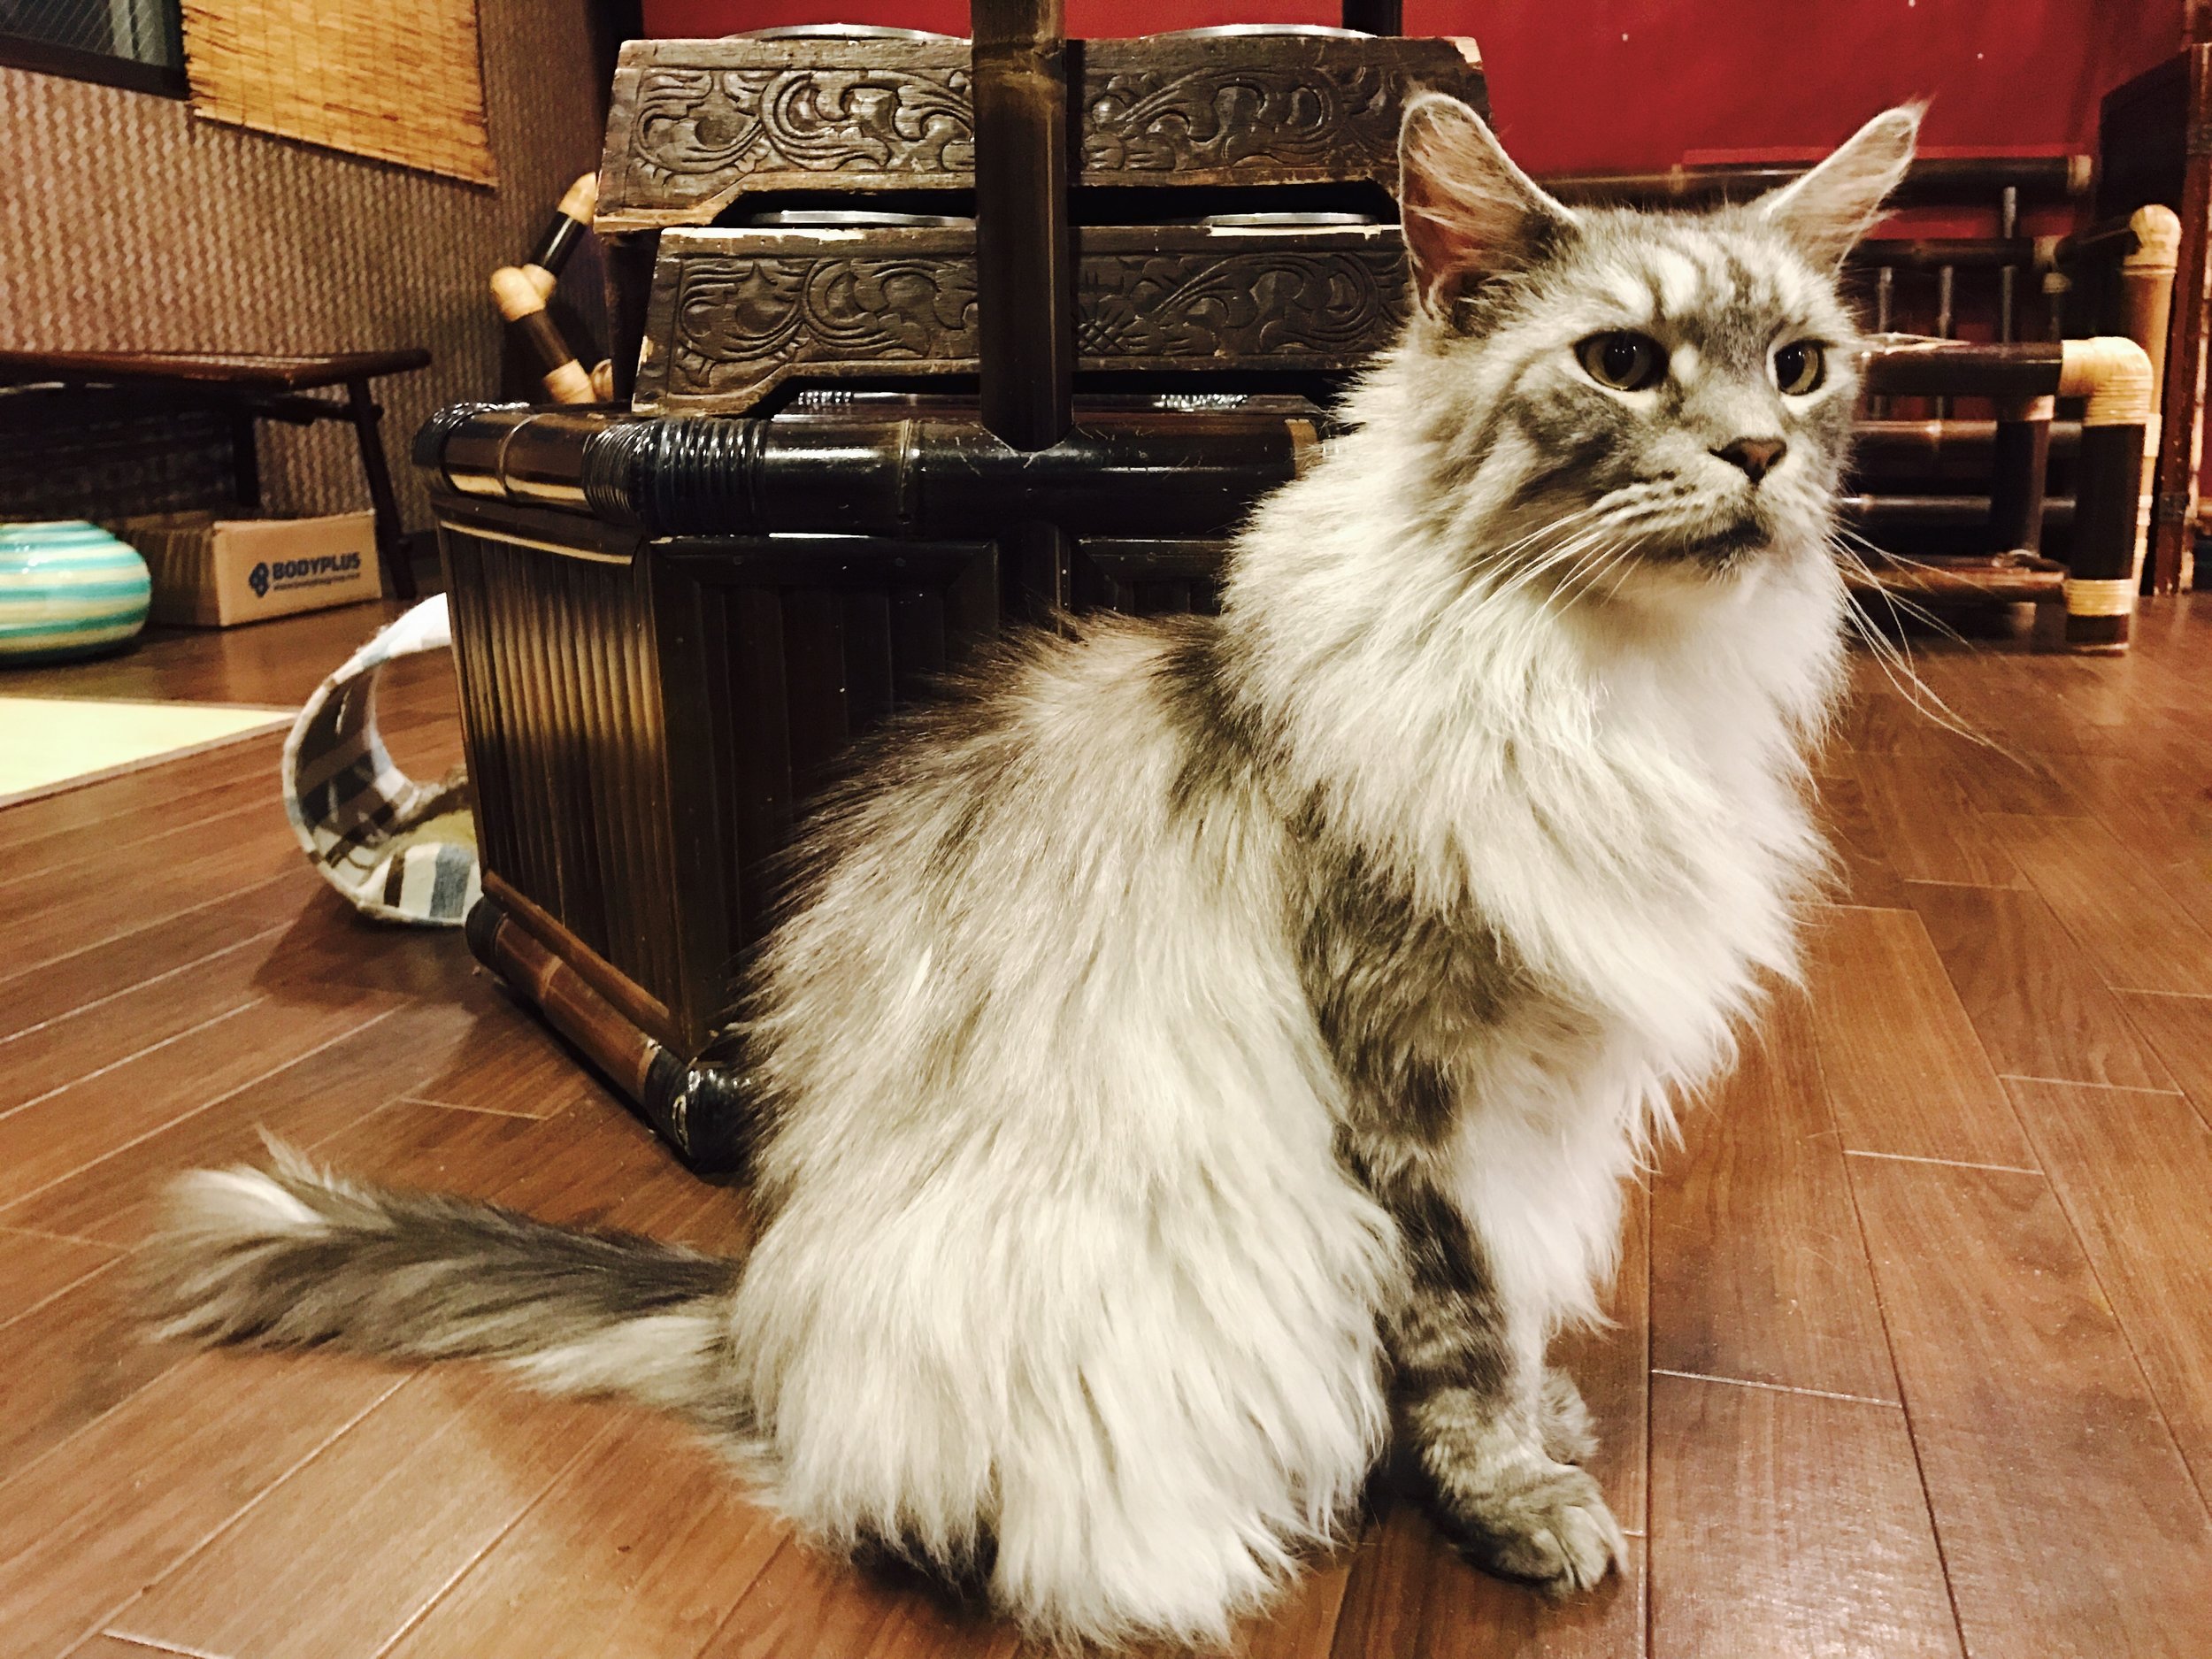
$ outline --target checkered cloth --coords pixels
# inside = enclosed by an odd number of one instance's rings
[[[457,765],[435,785],[419,783],[397,769],[382,743],[375,718],[375,686],[380,669],[392,659],[451,645],[446,601],[442,595],[425,601],[384,629],[322,683],[303,709],[287,741],[283,758],[287,813],[304,850],[321,873],[362,911],[381,919],[434,926],[459,926],[480,893],[477,850],[464,769]]]

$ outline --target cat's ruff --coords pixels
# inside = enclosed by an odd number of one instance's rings
[[[1805,757],[1840,686],[1842,587],[1825,543],[1854,389],[1832,270],[1909,157],[1915,113],[1892,111],[1788,193],[1703,219],[1566,210],[1535,190],[1464,108],[1432,96],[1409,107],[1403,165],[1417,314],[1350,403],[1348,435],[1257,513],[1232,561],[1220,620],[1092,621],[1007,648],[975,693],[909,719],[809,832],[803,883],[753,972],[742,1034],[760,1094],[757,1245],[742,1264],[572,1233],[447,1200],[357,1189],[300,1163],[188,1177],[151,1259],[164,1327],[202,1340],[324,1341],[410,1359],[476,1354],[555,1391],[624,1390],[692,1417],[739,1456],[764,1494],[815,1537],[987,1578],[994,1602],[1048,1640],[1217,1641],[1344,1522],[1394,1429],[1447,1528],[1486,1565],[1561,1590],[1593,1583],[1619,1557],[1622,1534],[1586,1474],[1587,1413],[1543,1352],[1562,1325],[1591,1317],[1617,1248],[1620,1187],[1678,1094],[1716,1075],[1763,982],[1792,972],[1794,915],[1820,869]],[[1774,352],[1800,340],[1826,346],[1825,381],[1807,391],[1778,383]]]

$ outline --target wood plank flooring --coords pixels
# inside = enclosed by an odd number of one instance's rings
[[[1806,989],[1778,997],[1731,1081],[1684,1112],[1684,1137],[1634,1198],[1611,1325],[1565,1345],[1606,1437],[1597,1471],[1631,1535],[1631,1571],[1591,1598],[1557,1606],[1469,1570],[1413,1506],[1382,1491],[1364,1534],[1310,1572],[1236,1644],[1243,1658],[1910,1659],[2212,1655],[2212,603],[2153,604],[2133,655],[2108,661],[2030,656],[2006,643],[1924,647],[1923,674],[1981,744],[1924,718],[1869,665],[1822,779],[1845,887],[1814,921]],[[9,1659],[1017,1659],[1021,1644],[1002,1625],[816,1556],[680,1428],[617,1403],[540,1402],[468,1368],[411,1374],[331,1356],[190,1356],[142,1343],[124,1317],[133,1255],[171,1174],[255,1155],[264,1128],[349,1170],[729,1251],[742,1237],[739,1196],[680,1171],[613,1096],[470,964],[459,937],[361,924],[297,861],[275,798],[276,739],[261,737],[0,812],[0,1650]],[[365,608],[221,634],[165,635],[113,663],[19,678],[41,694],[294,703],[374,626]],[[428,776],[458,756],[449,667],[440,658],[406,666],[386,703],[402,763]]]

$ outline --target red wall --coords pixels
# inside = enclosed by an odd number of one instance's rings
[[[1933,99],[1923,142],[1939,152],[2093,150],[2097,101],[2102,92],[2179,49],[2183,0],[1406,0],[1408,33],[1472,35],[1481,44],[1501,135],[1532,171],[1666,166],[1682,159],[1787,158],[1818,152],[1885,104],[1920,96]],[[957,0],[642,0],[649,35],[712,35],[778,23],[835,19],[900,24],[965,34],[966,7]],[[1310,0],[1067,0],[1068,28],[1075,35],[1121,35],[1231,20],[1335,22],[1336,6]]]

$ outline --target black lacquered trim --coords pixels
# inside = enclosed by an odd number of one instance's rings
[[[419,468],[442,472],[444,465],[444,449],[449,437],[472,419],[488,411],[514,410],[522,404],[472,402],[449,406],[434,412],[416,433],[411,449],[411,459]]]
[[[741,1167],[747,1149],[743,1143],[746,1128],[755,1118],[749,1102],[749,1084],[743,1071],[701,1061],[687,1065],[664,1048],[657,1050],[650,1064],[638,1106],[649,1123],[674,1148],[688,1167],[700,1172],[728,1172]]]

